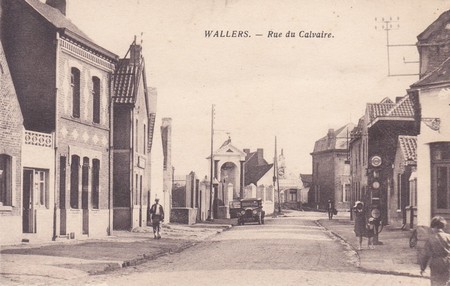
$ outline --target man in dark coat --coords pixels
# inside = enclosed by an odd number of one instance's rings
[[[164,212],[163,208],[159,203],[159,198],[155,198],[155,204],[152,205],[150,209],[150,215],[152,222],[153,230],[155,239],[159,239],[161,238],[160,231],[160,225],[164,220]]]
[[[327,204],[327,208],[328,216],[330,220],[332,219],[335,212],[334,202],[332,200],[328,200]]]

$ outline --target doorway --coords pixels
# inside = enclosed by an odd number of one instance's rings
[[[23,233],[35,233],[35,217],[33,205],[34,205],[33,185],[33,170],[24,169],[23,174],[23,200],[22,204],[23,208],[22,220],[23,228]]]

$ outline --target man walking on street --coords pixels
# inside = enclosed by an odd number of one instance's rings
[[[331,220],[333,217],[334,211],[335,213],[334,202],[332,200],[328,200],[327,205],[328,218]]]
[[[161,238],[160,231],[160,225],[164,220],[164,212],[163,208],[159,203],[159,198],[155,198],[155,204],[152,205],[150,209],[150,215],[152,222],[153,229],[154,235],[154,239],[159,239]]]

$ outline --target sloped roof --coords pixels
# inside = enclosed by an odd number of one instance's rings
[[[378,117],[386,116],[385,115],[386,113],[396,105],[393,103],[369,103],[368,102],[367,107],[369,118],[369,122],[375,121],[374,120]]]
[[[311,184],[312,182],[312,174],[300,174],[300,177],[303,183],[306,184]]]
[[[135,90],[137,86],[139,78],[140,66],[130,62],[130,59],[120,59],[119,62],[114,79],[114,101],[117,103],[135,103],[136,100],[135,95]]]
[[[414,111],[412,102],[410,99],[409,95],[406,95],[390,110],[387,112],[385,116],[398,117],[414,117]]]
[[[431,24],[421,33],[416,37],[420,41],[426,41],[435,31],[440,30],[441,30],[443,25],[447,24],[450,20],[450,10],[443,12],[432,24]]]
[[[398,138],[399,146],[403,156],[404,160],[409,161],[417,162],[417,136],[412,136],[400,135]]]
[[[435,85],[450,82],[450,57],[449,57],[436,68],[428,73],[419,80],[413,84],[412,83],[411,88],[430,85]]]
[[[24,0],[22,1],[18,1],[16,2],[23,3],[39,14],[42,17],[50,24],[57,29],[62,31],[65,34],[74,39],[75,39],[88,47],[104,55],[113,59],[118,59],[117,55],[98,45],[86,34],[73,23],[63,14],[57,9],[38,0]]]
[[[414,119],[414,107],[409,95],[406,95],[396,103],[368,103],[366,112],[368,113],[369,120],[368,124],[371,125],[377,120],[381,118],[388,120],[391,118],[404,118],[409,120]]]
[[[38,0],[25,0],[26,4],[27,3],[36,11],[50,23],[55,27],[59,29],[66,29],[88,40],[93,41],[89,37],[74,24],[64,15],[57,9],[50,6]]]
[[[272,168],[273,164],[267,164],[265,165],[254,166],[246,167],[245,170],[245,186],[247,186],[251,184],[257,185],[257,182]]]
[[[328,131],[333,133],[331,138],[328,134],[315,142],[314,153],[328,150],[343,149],[347,149],[347,143],[350,138],[351,132],[354,128],[356,124],[350,123],[345,125],[334,131],[330,130]]]

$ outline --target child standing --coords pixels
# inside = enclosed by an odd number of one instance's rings
[[[375,249],[373,242],[373,239],[375,235],[375,231],[374,218],[370,217],[368,221],[367,228],[368,246],[369,249]]]
[[[368,235],[365,233],[367,232],[366,223],[366,215],[363,202],[359,201],[356,201],[354,206],[353,209],[355,217],[354,231],[359,240],[359,243],[358,250],[361,250],[362,246],[363,237]]]

